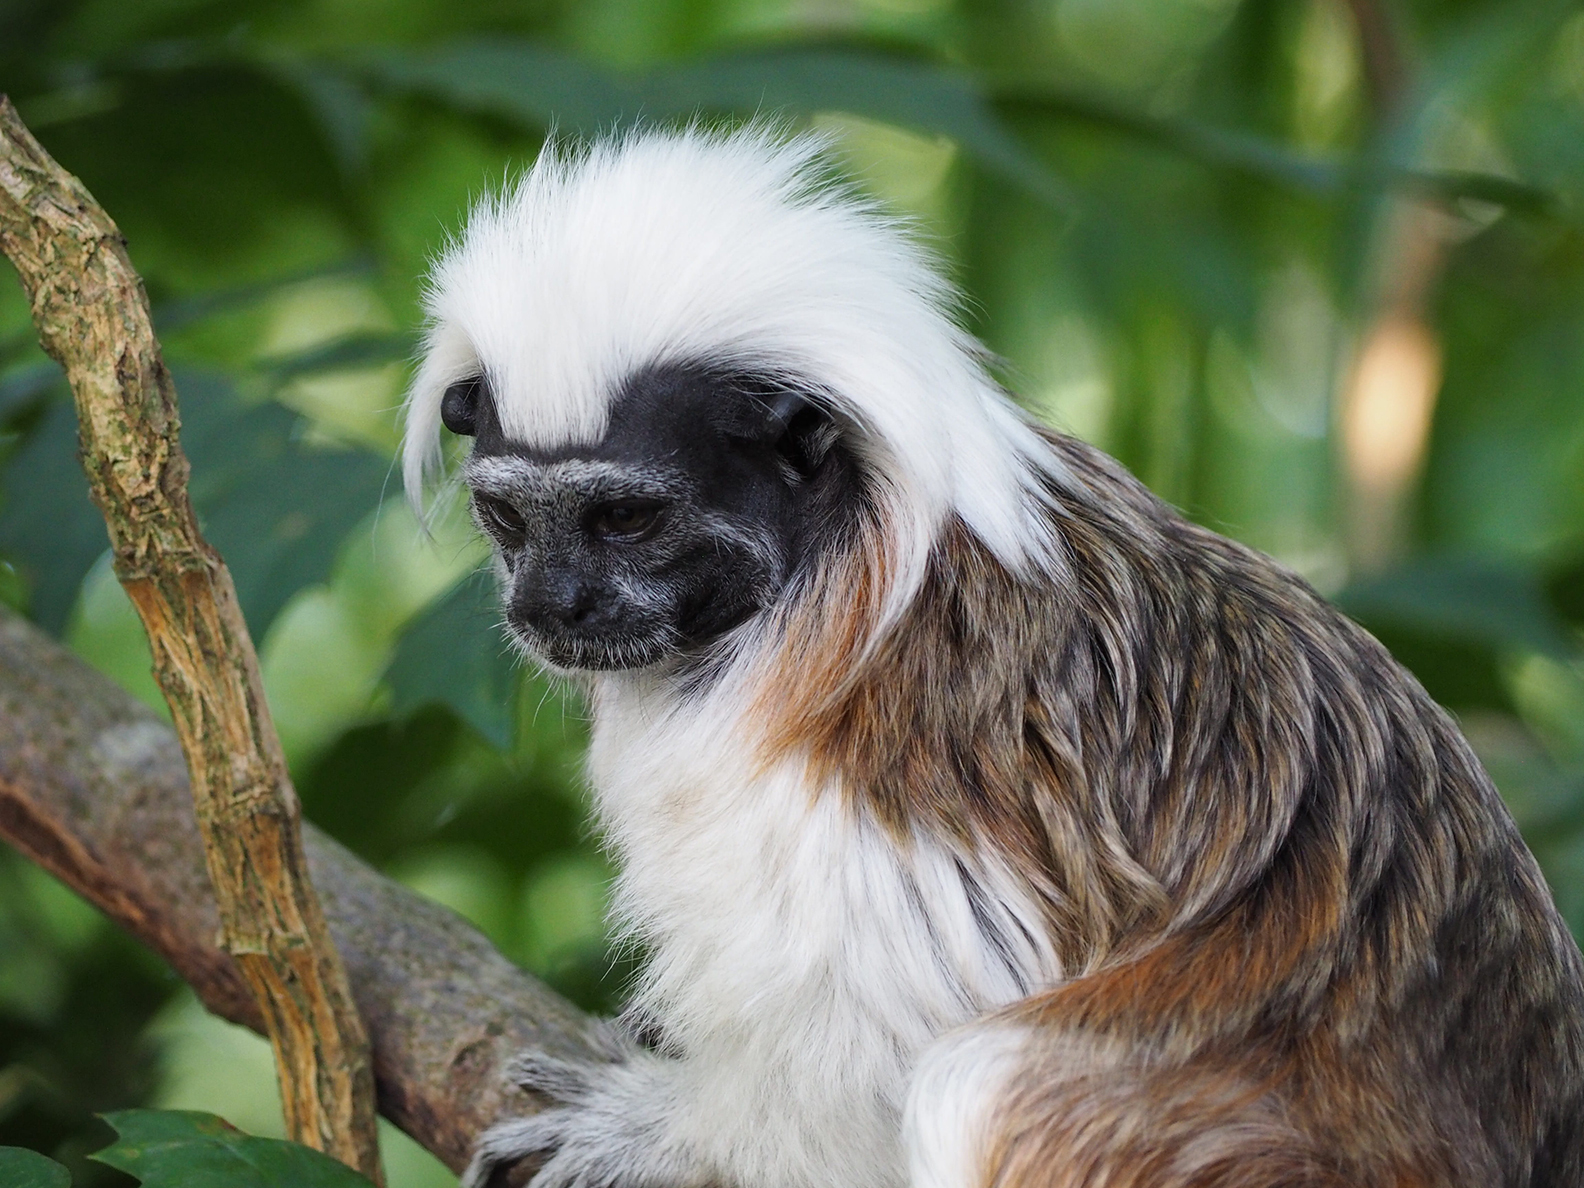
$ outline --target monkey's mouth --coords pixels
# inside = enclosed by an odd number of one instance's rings
[[[679,649],[675,631],[666,624],[615,633],[588,633],[548,632],[508,614],[507,621],[514,640],[534,658],[547,667],[564,671],[616,671],[649,667],[675,655]]]

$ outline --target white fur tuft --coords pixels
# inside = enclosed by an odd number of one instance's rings
[[[915,1063],[940,1034],[1061,980],[1062,971],[1030,894],[996,854],[956,847],[949,839],[917,835],[901,844],[833,789],[815,790],[796,759],[762,772],[756,760],[753,727],[737,712],[741,699],[727,683],[693,704],[658,711],[644,673],[599,682],[590,763],[599,814],[618,865],[615,923],[648,947],[650,959],[634,998],[640,1013],[661,1021],[667,1040],[681,1054],[673,1075],[691,1081],[668,1137],[729,1182],[788,1188],[840,1183],[856,1188],[899,1188],[905,1177],[902,1118]]]
[[[671,1168],[694,1168],[694,1178],[784,1188],[899,1188],[906,1174],[900,1124],[914,1064],[936,1036],[1062,978],[1035,896],[997,851],[948,837],[894,836],[835,787],[817,786],[799,757],[761,766],[763,724],[750,719],[742,665],[691,697],[675,697],[662,672],[639,670],[590,676],[595,725],[589,762],[602,826],[619,863],[615,919],[652,957],[636,996],[638,1009],[661,1023],[668,1057],[624,1063],[576,1110],[502,1124],[485,1136],[481,1160],[557,1145],[567,1184],[616,1151],[634,1182],[681,1182]],[[481,204],[433,271],[427,353],[409,400],[405,476],[415,495],[438,462],[439,405],[446,386],[483,370],[507,435],[541,449],[599,441],[622,383],[641,368],[705,361],[794,375],[830,401],[871,481],[886,534],[886,620],[908,605],[947,517],[955,515],[1008,567],[1055,566],[1041,508],[1055,464],[1047,446],[986,373],[977,344],[951,321],[954,294],[923,249],[895,221],[829,180],[821,140],[753,128],[726,136],[699,131],[638,133],[576,152],[551,147],[513,189]]]
[[[1007,1087],[1024,1065],[1030,1038],[1024,1029],[998,1023],[975,1023],[938,1039],[921,1057],[909,1091],[904,1122],[904,1138],[911,1188],[979,1188],[985,1181],[986,1164],[999,1109],[1004,1108]]]
[[[488,375],[505,432],[539,448],[596,441],[604,429],[611,400],[626,377],[647,365],[707,360],[779,369],[816,385],[854,429],[886,504],[898,598],[911,588],[946,513],[957,513],[1003,562],[1018,569],[1048,553],[1037,474],[1052,466],[1049,452],[983,368],[981,347],[950,318],[955,296],[927,253],[894,219],[830,180],[823,139],[807,135],[785,140],[762,126],[731,133],[641,131],[578,151],[551,145],[513,188],[482,202],[433,270],[426,300],[430,323],[424,359],[408,400],[404,477],[415,496],[438,462],[439,404],[446,386],[481,370]]]

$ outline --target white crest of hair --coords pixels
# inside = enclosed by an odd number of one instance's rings
[[[982,348],[951,319],[956,296],[928,253],[899,221],[831,180],[824,139],[810,135],[787,138],[760,124],[727,135],[700,130],[634,132],[579,151],[550,144],[514,187],[481,202],[433,269],[425,298],[429,322],[425,359],[408,399],[404,476],[415,497],[439,459],[439,405],[447,385],[477,373],[487,375],[504,431],[532,447],[598,442],[623,381],[646,366],[699,361],[779,372],[811,384],[854,429],[885,509],[894,613],[908,600],[945,516],[955,512],[1006,566],[1056,565],[1041,505],[1055,458],[985,370]]]
[[[687,1102],[664,1122],[668,1140],[728,1182],[794,1188],[840,1183],[855,1188],[893,1188],[906,1182],[903,1119],[915,1065],[938,1035],[1060,980],[1062,972],[1031,893],[996,853],[920,833],[901,840],[854,808],[838,789],[812,789],[803,763],[787,759],[766,772],[753,756],[752,729],[731,707],[741,700],[728,681],[692,704],[672,703],[657,713],[642,672],[596,686],[590,766],[599,815],[618,870],[613,921],[649,951],[633,1006],[662,1024],[674,1083],[654,1089],[657,1097]]]

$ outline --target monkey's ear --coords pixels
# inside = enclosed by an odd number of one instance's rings
[[[720,425],[727,435],[740,441],[771,446],[780,439],[793,421],[812,403],[804,393],[793,387],[756,376],[732,376],[728,382],[727,397],[721,404]]]
[[[806,412],[814,409],[813,403],[807,395],[793,388],[787,387],[772,391],[760,399],[764,417],[762,433],[763,440],[777,441],[788,431],[796,419]]]
[[[726,405],[731,409],[724,428],[728,436],[774,451],[801,477],[811,477],[836,439],[836,428],[830,412],[804,389],[778,379],[755,376],[734,376],[731,381],[734,398]]]
[[[828,410],[805,393],[793,388],[781,388],[763,397],[762,438],[802,478],[811,478],[837,438],[836,426]]]
[[[802,404],[788,415],[782,434],[776,443],[777,452],[798,475],[806,479],[814,475],[838,439],[838,428],[830,411],[818,403],[805,397]]]
[[[480,375],[456,382],[446,389],[441,401],[441,420],[447,429],[460,436],[473,436],[477,434],[479,404],[484,388],[484,378]]]

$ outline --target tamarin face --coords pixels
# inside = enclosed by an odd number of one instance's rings
[[[784,377],[707,364],[652,367],[630,377],[612,399],[608,430],[599,442],[548,449],[530,448],[502,432],[488,383],[481,375],[451,386],[441,406],[447,429],[477,439],[465,471],[475,518],[496,547],[503,572],[506,620],[518,640],[552,666],[565,669],[605,670],[641,667],[702,650],[777,600],[821,541],[840,529],[841,509],[852,507],[856,472],[833,420],[815,394]]]

